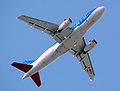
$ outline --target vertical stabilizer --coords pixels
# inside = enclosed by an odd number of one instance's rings
[[[39,72],[36,73],[31,76],[31,77],[38,87],[41,85],[40,76],[39,77]]]

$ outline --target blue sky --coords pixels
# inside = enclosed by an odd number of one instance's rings
[[[1,71],[0,80],[0,91],[120,91],[120,74],[119,70],[120,60],[120,52],[119,54],[120,48],[120,32],[119,28],[120,24],[120,17],[119,19],[120,13],[119,11],[120,7],[120,1],[118,0],[61,0],[0,0],[0,61],[0,73]],[[19,20],[16,20],[16,17],[22,15],[26,15],[43,20],[59,24],[63,22],[64,19],[69,17],[72,19],[73,23],[71,26],[73,25],[88,12],[94,8],[100,6],[105,6],[106,10],[104,15],[97,24],[96,24],[89,30],[85,36],[86,42],[92,39],[97,39],[98,44],[90,53],[91,58],[92,62],[95,72],[95,78],[93,82],[90,82],[87,74],[83,70],[77,59],[72,57],[71,53],[67,53],[60,57],[54,62],[47,67],[40,71],[41,81],[42,81],[42,85],[39,89],[30,78],[23,80],[22,77],[24,73],[16,69],[10,65],[13,61],[22,62],[26,60],[32,60],[36,59],[55,42],[50,36],[46,34],[42,34],[38,29],[31,28],[25,23]]]

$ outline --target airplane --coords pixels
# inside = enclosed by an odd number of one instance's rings
[[[85,72],[86,72],[89,76],[92,81],[95,75],[91,61],[88,52],[94,48],[97,44],[96,40],[92,39],[92,41],[91,39],[87,45],[84,38],[85,33],[102,17],[105,10],[105,7],[103,6],[100,7],[95,8],[89,12],[78,21],[73,27],[69,27],[72,22],[73,21],[69,18],[65,19],[64,20],[60,25],[37,19],[33,18],[23,15],[15,18],[18,19],[19,19],[27,23],[31,26],[40,30],[50,35],[54,39],[56,40],[52,47],[51,47],[42,54],[37,60],[25,61],[22,63],[13,62],[11,65],[19,69],[25,73],[23,77],[23,79],[28,78],[26,77],[31,77],[38,87],[41,85],[41,79],[40,81],[39,71],[45,67],[49,64],[53,62],[55,59],[64,54],[67,52],[69,52],[77,58],[79,62],[82,66]]]

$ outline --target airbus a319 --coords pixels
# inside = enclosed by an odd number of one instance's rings
[[[31,26],[40,30],[50,35],[54,39],[56,40],[56,43],[42,54],[37,60],[25,61],[22,63],[13,62],[11,65],[25,72],[23,79],[28,78],[26,77],[31,77],[38,87],[41,85],[40,77],[39,75],[39,71],[55,60],[55,59],[64,54],[67,52],[69,52],[75,56],[78,60],[79,62],[82,66],[85,72],[88,73],[89,76],[92,81],[95,75],[90,58],[88,52],[93,49],[96,45],[97,44],[96,40],[90,40],[88,44],[87,45],[84,39],[84,36],[87,31],[101,18],[105,10],[105,7],[103,6],[96,8],[92,10],[89,12],[76,23],[73,27],[69,27],[72,22],[72,21],[70,18],[64,19],[63,23],[60,24],[60,25],[52,23],[46,21],[40,20],[23,15],[16,18],[22,20],[27,23]]]

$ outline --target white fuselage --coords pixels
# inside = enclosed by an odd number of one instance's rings
[[[24,78],[26,78],[34,74],[45,67],[52,62],[57,58],[68,51],[70,49],[74,46],[77,42],[78,41],[84,36],[88,29],[92,27],[100,18],[103,14],[105,9],[104,7],[99,7],[95,9],[92,13],[83,23],[76,27],[72,33],[64,40],[59,44],[60,43],[57,43],[43,53],[36,61],[31,64],[32,65],[34,66],[26,73],[25,74],[23,77]]]

